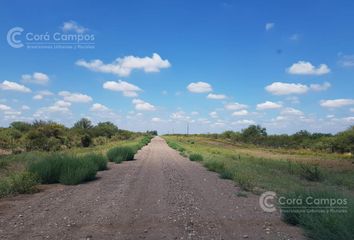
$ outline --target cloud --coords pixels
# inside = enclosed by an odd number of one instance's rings
[[[172,113],[170,117],[170,118],[174,120],[189,121],[190,119],[190,117],[186,115],[187,114],[183,111],[178,111],[173,113]]]
[[[188,91],[192,92],[193,93],[207,93],[212,91],[212,87],[209,83],[203,82],[191,82],[187,87]]]
[[[287,116],[291,115],[294,116],[302,116],[303,114],[303,112],[297,109],[292,108],[288,107],[288,108],[283,109],[280,114],[283,115],[287,115]]]
[[[5,80],[1,83],[0,84],[0,89],[4,90],[15,91],[26,93],[31,92],[31,89],[28,88],[23,85],[19,84],[18,83]]]
[[[110,109],[104,105],[103,105],[99,103],[94,103],[90,109],[90,111],[99,112],[110,111]]]
[[[62,31],[67,32],[75,32],[79,34],[80,34],[84,33],[88,31],[88,28],[86,28],[80,25],[76,22],[71,20],[72,21],[64,22],[62,28],[61,26]]]
[[[23,82],[39,84],[44,85],[48,83],[49,79],[49,78],[46,74],[38,72],[34,72],[32,75],[28,74],[26,74],[22,75],[22,80]]]
[[[59,91],[59,96],[62,96],[64,100],[70,102],[85,103],[90,102],[92,101],[92,97],[89,96],[84,94],[78,93],[72,93],[68,91],[61,91],[60,93]]]
[[[249,114],[247,110],[239,110],[241,111],[236,111],[231,114],[234,116],[244,116]]]
[[[120,80],[117,81],[119,82],[112,81],[108,81],[103,84],[103,88],[108,90],[122,92],[124,96],[129,97],[134,97],[138,96],[138,92],[142,91],[140,88],[130,83]]]
[[[257,103],[256,109],[259,110],[277,109],[281,108],[283,106],[280,104],[269,101],[266,101],[266,102],[258,104]]]
[[[210,117],[214,118],[218,118],[218,116],[217,112],[213,111],[214,112],[210,112],[209,115]]]
[[[208,99],[221,100],[226,99],[227,97],[226,95],[220,94],[215,94],[209,93],[207,96]]]
[[[265,27],[266,31],[269,31],[275,27],[275,23],[271,22],[267,23],[266,22]]]
[[[288,73],[292,74],[301,75],[322,75],[327,74],[331,71],[330,70],[326,64],[320,64],[317,68],[309,62],[304,61],[300,61],[296,63],[295,63],[290,67],[287,69]]]
[[[11,110],[11,107],[8,106],[3,104],[0,104],[0,111],[6,111]]]
[[[22,105],[21,108],[23,110],[30,110],[30,107],[26,105]]]
[[[151,120],[153,122],[158,122],[156,123],[161,122],[163,121],[161,119],[157,117],[153,117]]]
[[[279,95],[298,94],[302,94],[306,93],[309,89],[309,88],[307,85],[292,83],[275,82],[265,87],[265,90],[275,95]]]
[[[310,84],[310,89],[314,91],[324,91],[328,89],[330,86],[331,88],[331,84],[328,82],[326,82],[322,84]]]
[[[192,110],[191,115],[199,115],[199,112],[195,111],[193,111]]]
[[[135,106],[136,111],[137,110],[144,111],[154,111],[156,110],[155,106],[151,104],[140,99],[133,99],[132,102]]]
[[[307,85],[296,83],[291,83],[275,82],[265,87],[265,90],[269,92],[274,95],[283,95],[298,94],[302,94],[306,93],[311,90],[312,91],[316,91],[316,92],[320,91],[324,91],[328,89],[331,85],[328,81],[322,84],[313,84]]]
[[[233,103],[229,103],[224,106],[226,108],[224,109],[231,110],[239,110],[247,108],[248,106],[244,104],[240,104],[240,103],[235,102]]]
[[[289,39],[293,41],[295,41],[299,40],[300,37],[299,34],[295,34],[297,33],[293,34],[292,34]]]
[[[354,55],[340,55],[341,57],[340,56],[339,64],[343,67],[354,67]]]
[[[40,91],[34,96],[33,97],[34,100],[42,100],[45,96],[49,96],[53,95],[53,93],[47,90],[42,90],[44,91]]]
[[[48,107],[44,107],[37,110],[33,115],[36,118],[42,118],[47,119],[49,114],[54,113],[66,114],[71,114],[70,109],[71,104],[72,103],[61,100],[58,100],[52,105]]]
[[[244,119],[242,120],[238,120],[238,121],[231,123],[234,125],[250,125],[255,124],[255,121],[251,120]]]
[[[126,56],[122,58],[118,58],[113,62],[108,64],[104,64],[101,60],[98,59],[88,62],[84,60],[77,60],[76,65],[84,67],[92,71],[98,72],[109,73],[115,74],[122,77],[126,77],[130,75],[132,70],[136,69],[140,69],[147,73],[152,72],[158,72],[164,68],[169,68],[171,65],[168,60],[163,60],[157,53],[153,53],[152,57],[143,57],[143,58],[132,56]]]
[[[330,108],[334,108],[346,106],[354,105],[354,99],[335,99],[331,100],[322,100],[320,101],[320,105],[323,107]]]

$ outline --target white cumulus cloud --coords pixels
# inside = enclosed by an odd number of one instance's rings
[[[75,32],[79,34],[80,34],[84,33],[88,31],[88,28],[86,28],[80,25],[76,22],[71,20],[71,21],[64,22],[62,28],[61,26],[62,31],[67,32]]]
[[[11,110],[11,107],[8,106],[3,104],[0,104],[0,111],[6,111]]]
[[[324,91],[331,87],[331,84],[328,82],[326,82],[322,84],[310,84],[310,89],[314,91]]]
[[[4,90],[15,91],[26,93],[31,92],[31,89],[28,88],[23,85],[19,84],[18,83],[5,80],[1,83],[0,84],[0,89]]]
[[[103,88],[108,90],[122,92],[124,96],[130,97],[134,97],[138,96],[138,92],[142,91],[139,87],[130,83],[120,80],[117,81],[119,82],[113,81],[108,81],[103,84]]]
[[[316,67],[309,62],[304,61],[300,61],[296,63],[295,63],[287,69],[288,73],[292,74],[301,75],[321,75],[328,74],[330,71],[329,67],[325,64],[321,64],[317,67]]]
[[[244,109],[248,107],[247,105],[235,102],[233,103],[229,103],[224,106],[226,108],[224,109],[231,110],[239,110]]]
[[[248,115],[248,111],[246,110],[239,110],[241,111],[236,111],[231,114],[234,116],[244,116]]]
[[[45,74],[40,72],[35,72],[31,75],[32,74],[26,74],[22,75],[22,80],[23,82],[39,84],[44,85],[48,83],[49,79],[48,75]]]
[[[331,108],[335,108],[340,107],[354,105],[354,99],[335,99],[331,100],[322,100],[320,101],[320,105],[323,107]]]
[[[279,82],[275,82],[265,87],[265,90],[275,95],[279,95],[298,94],[302,94],[306,93],[309,89],[310,88],[306,85],[295,83],[287,83]]]
[[[264,102],[259,104],[257,104],[256,109],[259,110],[277,109],[281,108],[283,106],[280,104],[269,101]]]
[[[81,93],[72,93],[68,91],[61,91],[60,93],[59,91],[59,96],[62,96],[64,100],[70,102],[85,103],[90,102],[92,101],[92,97],[89,96]]]
[[[155,111],[156,109],[157,108],[153,105],[140,99],[133,99],[132,102],[135,106],[136,111],[137,110],[144,111]]]
[[[124,77],[129,76],[134,69],[140,69],[146,72],[158,72],[164,68],[169,68],[171,65],[168,60],[163,60],[157,53],[153,53],[152,57],[144,57],[126,56],[122,58],[118,58],[111,63],[106,64],[101,61],[102,60],[96,59],[88,62],[82,59],[77,61],[76,65],[84,67],[92,71],[115,74],[119,76]]]
[[[190,83],[187,87],[188,91],[192,92],[193,93],[207,93],[212,91],[212,87],[209,83],[203,82],[199,81],[201,82],[195,82]]]
[[[102,104],[98,103],[94,103],[91,107],[90,110],[93,111],[98,112],[96,111],[100,112],[109,111],[109,108]]]
[[[227,96],[222,94],[217,94],[209,93],[207,96],[208,99],[218,100],[222,100],[227,98]]]

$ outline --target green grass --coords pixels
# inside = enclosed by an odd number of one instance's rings
[[[304,197],[309,196],[329,198],[346,197],[350,203],[348,206],[348,213],[328,213],[324,214],[316,213],[306,213],[302,214],[286,213],[283,214],[284,221],[302,227],[309,239],[319,240],[350,239],[354,239],[352,223],[354,222],[354,168],[351,159],[337,158],[337,154],[332,155],[326,154],[322,159],[322,155],[296,154],[296,151],[291,151],[291,156],[287,153],[279,153],[283,150],[274,150],[269,149],[265,150],[233,145],[200,137],[176,136],[164,136],[170,146],[177,150],[182,149],[191,155],[198,152],[202,157],[201,163],[209,170],[219,173],[221,178],[234,180],[243,191],[250,191],[257,194],[266,191],[275,191],[278,195],[285,196],[291,195],[291,192],[296,192],[296,195]],[[309,205],[304,207],[308,210],[311,209]],[[309,192],[308,189],[316,189]]]
[[[65,158],[65,160],[61,168],[61,172],[59,178],[59,182],[66,185],[74,185],[78,184],[82,182],[89,181],[95,179],[98,168],[97,164],[93,161],[90,160],[92,159],[88,159],[85,157],[81,157],[77,158],[73,157],[74,158]]]
[[[300,199],[301,201],[296,204],[287,202],[283,200],[280,204],[280,208],[282,208],[282,216],[284,221],[290,224],[300,226],[305,230],[305,234],[311,239],[316,240],[341,240],[354,239],[354,229],[352,225],[354,222],[353,199],[348,199],[343,195],[333,192],[314,190],[302,190],[295,192],[286,194],[282,196],[288,199]],[[339,209],[331,208],[329,201],[317,206],[325,207],[322,209],[312,207],[314,206],[314,199],[331,199],[334,201],[344,201],[340,199],[346,199],[347,204],[338,204],[334,206],[342,206],[347,208]],[[303,207],[305,211],[301,211]],[[339,212],[344,211],[346,212]]]
[[[99,169],[102,160],[97,161],[97,156],[93,157],[93,155],[79,156],[63,154],[54,153],[52,154],[48,154],[47,156],[35,161],[31,162],[28,166],[28,171],[34,174],[39,178],[40,182],[48,184],[53,183],[60,183],[70,185],[78,184],[82,182],[92,180],[95,178],[96,174]]]
[[[92,162],[97,166],[97,170],[100,171],[102,171],[107,169],[107,165],[108,161],[106,157],[107,156],[101,155],[103,154],[93,153],[89,153],[89,154],[82,156],[87,160]]]
[[[36,184],[37,186],[38,181],[37,177],[33,174],[28,172],[21,172],[17,173],[13,173],[7,177],[1,179],[0,182],[0,197],[4,197],[10,195],[23,194],[28,193],[32,193],[37,191]]]
[[[189,157],[189,159],[192,161],[203,161],[203,156],[200,154],[192,153],[194,154],[190,154]]]
[[[108,160],[116,163],[120,163],[124,161],[133,160],[135,152],[133,147],[115,147],[111,149],[107,152],[107,154]]]

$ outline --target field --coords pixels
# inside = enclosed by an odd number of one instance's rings
[[[303,150],[288,150],[282,149],[260,148],[250,145],[239,144],[235,145],[225,141],[202,137],[178,135],[180,136],[164,136],[171,147],[179,151],[182,155],[187,156],[193,161],[199,161],[208,169],[219,173],[221,178],[234,180],[244,191],[245,196],[249,192],[260,194],[266,191],[274,191],[279,196],[288,196],[293,195],[302,198],[309,196],[321,196],[321,198],[348,198],[348,214],[300,214],[284,213],[283,218],[286,222],[302,226],[309,237],[315,239],[349,239],[353,237],[353,230],[348,222],[353,222],[354,215],[353,210],[354,188],[354,161],[346,155],[337,154],[319,153]],[[284,209],[289,206],[278,206]]]

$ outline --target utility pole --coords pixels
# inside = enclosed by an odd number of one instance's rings
[[[189,135],[189,122],[187,122],[187,135]]]

